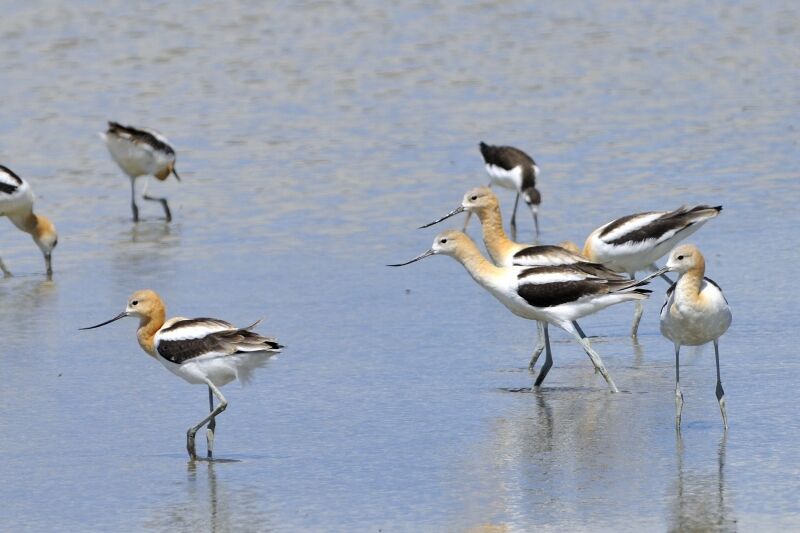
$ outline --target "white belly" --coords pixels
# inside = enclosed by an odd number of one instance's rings
[[[491,179],[491,184],[504,188],[517,191],[521,191],[522,177],[522,167],[518,166],[511,170],[506,170],[498,166],[487,164],[486,169]]]

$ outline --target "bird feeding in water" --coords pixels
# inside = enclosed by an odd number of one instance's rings
[[[652,275],[654,276],[664,272],[676,272],[679,276],[676,282],[668,289],[666,299],[660,313],[660,328],[662,335],[673,342],[675,348],[676,396],[676,428],[680,430],[683,397],[679,382],[679,354],[681,346],[696,346],[714,341],[717,382],[715,391],[725,430],[728,426],[724,394],[721,382],[719,360],[719,339],[728,329],[732,321],[731,311],[720,287],[710,278],[705,277],[705,260],[698,248],[687,243],[674,249],[670,254],[666,266]]]
[[[136,291],[129,299],[125,311],[109,320],[81,330],[97,328],[131,315],[139,319],[137,338],[142,349],[173,373],[191,384],[204,384],[208,386],[210,414],[188,429],[186,446],[190,458],[196,459],[195,433],[207,423],[207,457],[212,458],[216,417],[227,408],[227,401],[218,388],[236,379],[245,384],[249,380],[254,369],[263,366],[269,358],[280,352],[283,347],[273,337],[266,337],[252,331],[258,322],[244,328],[239,328],[225,321],[212,318],[190,318],[176,317],[165,321],[165,306],[158,294],[151,290]],[[215,409],[213,402],[213,396],[219,401]]]
[[[174,150],[164,136],[154,130],[137,128],[122,125],[113,121],[108,123],[108,130],[100,135],[104,141],[113,159],[128,176],[131,181],[131,205],[134,223],[139,221],[139,211],[136,201],[136,192],[135,181],[140,176],[155,176],[158,180],[163,181],[172,173],[179,182],[180,178],[175,169],[176,155]],[[146,181],[143,193],[144,200],[161,202],[167,223],[173,219],[166,198],[160,198],[152,197],[147,194],[148,181]]]
[[[568,266],[530,267],[498,267],[483,258],[474,242],[463,232],[447,230],[436,236],[432,248],[409,261],[388,266],[403,266],[437,254],[449,255],[461,263],[473,279],[516,315],[526,319],[540,321],[560,327],[575,337],[614,393],[618,388],[585,335],[574,327],[573,322],[582,317],[594,313],[617,303],[647,298],[650,291],[639,287],[645,282],[633,280],[616,280],[600,279]],[[551,351],[546,348],[546,361],[535,383],[537,387],[543,382],[552,365]],[[544,329],[545,345],[549,348],[547,324]]]
[[[510,146],[495,146],[480,142],[479,147],[485,163],[486,170],[490,177],[489,188],[493,185],[516,191],[514,207],[510,222],[510,227],[512,239],[516,240],[517,236],[516,215],[520,195],[531,211],[534,220],[536,239],[539,235],[538,213],[541,200],[541,195],[536,186],[536,180],[539,174],[539,168],[531,157],[521,150]],[[468,212],[464,225],[465,231],[472,212]]]
[[[59,241],[54,225],[48,218],[33,213],[33,205],[35,197],[29,184],[6,166],[0,165],[0,216],[7,216],[17,228],[31,235],[34,241],[41,251],[44,257],[47,277],[52,278],[52,251]],[[11,273],[0,258],[0,268],[5,276],[11,276]]]
[[[615,279],[622,279],[622,275],[596,263],[592,263],[578,253],[574,253],[559,246],[521,244],[509,239],[503,228],[499,201],[496,195],[488,187],[477,187],[466,192],[459,207],[442,217],[420,228],[425,228],[438,223],[464,211],[477,214],[481,224],[484,243],[494,264],[501,267],[522,266],[529,267],[552,266],[570,266],[598,278]],[[545,322],[537,321],[538,335],[537,342],[529,366],[529,371],[533,369],[540,355],[545,348]],[[573,325],[580,335],[584,335],[577,321],[573,321]]]
[[[655,262],[666,254],[680,241],[691,235],[722,210],[721,206],[698,205],[690,208],[684,206],[669,212],[647,212],[628,215],[609,222],[593,231],[586,240],[582,254],[591,261],[601,263],[614,271],[626,273],[633,279],[637,271],[648,270],[652,272],[659,270]],[[637,336],[638,328],[644,309],[643,303],[639,302],[636,306],[631,332],[632,338]],[[665,275],[661,275],[669,284],[673,282]]]

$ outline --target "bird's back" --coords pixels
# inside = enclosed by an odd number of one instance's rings
[[[6,216],[23,215],[31,212],[34,198],[30,185],[7,167],[0,165],[0,216]]]
[[[143,175],[154,175],[175,160],[175,155],[174,151],[163,136],[151,130],[139,129],[113,122],[109,122],[109,129],[101,135],[107,146],[112,157],[127,175],[132,178]]]
[[[263,365],[267,359],[280,351],[282,347],[274,338],[263,336],[250,330],[257,324],[244,328],[238,328],[225,321],[211,318],[187,319],[180,318],[168,320],[155,336],[154,344],[159,360],[171,371],[191,383],[204,383],[204,377],[221,386],[237,378],[244,383],[250,379],[252,370]]]

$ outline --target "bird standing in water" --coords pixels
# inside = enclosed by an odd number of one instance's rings
[[[180,178],[175,169],[176,155],[174,150],[164,136],[154,130],[146,129],[139,129],[129,126],[124,126],[116,122],[108,122],[108,131],[100,134],[114,160],[129,177],[131,181],[131,205],[134,223],[139,221],[139,211],[136,201],[136,192],[135,183],[138,176],[155,176],[158,180],[163,181],[172,173],[179,182]],[[144,200],[160,202],[164,210],[166,221],[171,222],[172,216],[166,198],[151,197],[147,193],[148,182],[146,180],[143,195]]]
[[[133,294],[128,300],[126,310],[106,322],[82,329],[93,329],[132,315],[140,320],[136,336],[142,349],[173,373],[191,384],[204,384],[208,386],[210,414],[187,430],[187,450],[190,458],[196,459],[195,433],[207,423],[208,458],[212,458],[216,416],[226,409],[228,403],[218,388],[236,379],[245,384],[250,378],[253,370],[264,365],[269,358],[280,352],[283,347],[273,337],[265,337],[252,331],[258,322],[244,328],[239,328],[225,321],[211,318],[200,318],[190,319],[178,317],[165,320],[165,307],[159,295],[151,290],[141,290]],[[214,395],[219,402],[215,409],[213,403]]]
[[[727,331],[732,321],[732,313],[720,287],[709,278],[705,277],[705,260],[698,248],[689,244],[678,246],[672,251],[665,267],[653,275],[663,272],[678,272],[679,279],[668,289],[665,303],[662,307],[660,315],[660,328],[662,335],[672,341],[675,347],[676,395],[676,428],[680,430],[683,397],[679,382],[679,353],[681,345],[696,346],[713,341],[715,354],[717,382],[716,393],[725,430],[728,426],[724,394],[720,374],[718,340]]]

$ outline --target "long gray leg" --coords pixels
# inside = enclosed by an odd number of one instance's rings
[[[728,429],[727,417],[725,404],[724,391],[721,383],[719,361],[718,339],[714,339],[714,343],[716,364],[717,375],[716,394],[719,404],[725,430]]]
[[[216,419],[212,417],[208,424],[206,433],[207,441],[207,456],[210,460],[213,456],[214,434],[216,423]],[[212,391],[209,387],[208,393],[209,401],[209,409],[212,413],[214,409],[213,395]]]
[[[541,354],[545,347],[544,333],[545,329],[545,323],[541,321],[537,321],[537,342],[531,359],[528,368],[529,371],[533,371],[536,363]]]
[[[675,417],[676,430],[680,431],[681,418],[683,403],[683,397],[679,382],[679,356],[680,344],[675,343],[675,359],[676,381],[675,395],[676,409],[676,419]]]
[[[2,270],[4,277],[11,277],[12,273],[7,269],[2,260],[1,258],[0,261],[0,270]]]
[[[634,318],[631,331],[631,337],[636,338],[637,336],[639,324],[641,320],[644,310],[644,304],[641,300],[637,300],[635,306],[635,311]],[[635,272],[630,274],[632,280],[635,279]]]
[[[551,350],[549,341],[548,322],[541,322],[543,325],[543,332],[546,354],[546,359],[534,384],[535,387],[540,387],[550,370],[553,364]]]
[[[216,408],[211,411],[211,413],[194,426],[187,430],[187,450],[191,459],[196,459],[195,442],[195,437],[196,433],[199,429],[226,409],[227,405],[227,401],[219,390],[210,380],[206,379],[206,382],[213,395],[217,397],[219,403]]]
[[[587,337],[577,322],[578,321],[572,321],[572,324],[580,336],[585,338]],[[600,372],[599,371],[595,366],[595,373],[596,373]]]
[[[133,221],[138,223],[139,219],[139,211],[136,202],[135,178],[131,178],[131,206],[133,214]]]
[[[513,211],[510,223],[510,227],[512,240],[516,241],[517,237],[516,216],[518,204],[520,194],[521,193],[517,192]]]
[[[149,178],[148,176],[145,186],[143,194],[143,199],[150,201],[155,201],[160,202],[163,208],[165,213],[165,217],[167,222],[171,222],[172,218],[171,214],[166,198],[159,198],[148,195],[147,190],[149,183]]]
[[[592,347],[588,339],[583,332],[578,331],[571,322],[566,322],[560,326],[575,337],[588,355],[594,366],[601,374],[613,392],[619,392],[619,391],[612,378],[606,369],[599,355]]]
[[[666,274],[660,274],[660,277],[666,281],[670,286],[674,283],[673,282]],[[652,263],[648,268],[653,272],[657,272],[659,269],[655,263]]]

